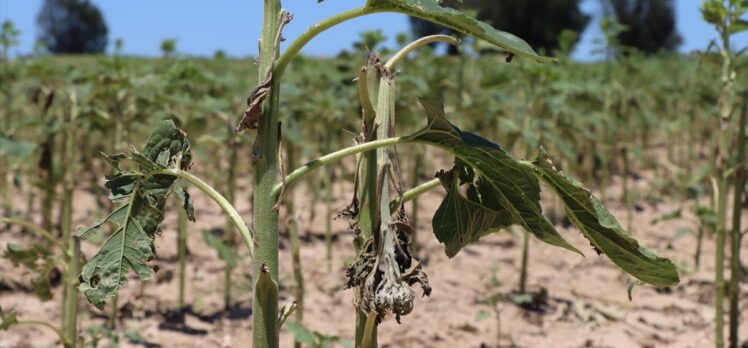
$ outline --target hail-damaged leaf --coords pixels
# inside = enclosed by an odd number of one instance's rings
[[[46,247],[40,244],[36,244],[28,248],[23,248],[14,244],[8,244],[4,257],[10,260],[15,267],[23,266],[38,274],[36,278],[32,280],[32,285],[35,293],[41,300],[45,301],[51,299],[52,295],[50,290],[51,284],[50,279],[55,268],[55,263],[51,251]]]
[[[191,164],[190,146],[184,133],[176,127],[171,120],[160,122],[150,136],[142,152],[134,151],[128,156],[115,155],[115,174],[109,178],[105,185],[110,191],[110,198],[114,201],[123,203],[105,218],[96,222],[93,226],[79,231],[79,235],[84,239],[101,229],[104,223],[111,222],[116,228],[103,244],[98,252],[84,267],[80,275],[80,289],[91,303],[101,309],[106,299],[116,294],[127,283],[127,273],[132,269],[143,281],[153,277],[154,270],[149,263],[154,258],[154,237],[159,225],[163,221],[166,198],[173,192],[180,190],[177,177],[165,174],[152,174],[153,170],[172,168],[188,169]],[[140,165],[137,171],[119,171],[118,164],[126,158]]]
[[[476,135],[462,131],[453,125],[446,119],[441,103],[435,100],[421,99],[421,103],[426,110],[429,126],[411,136],[412,140],[440,147],[454,154],[458,160],[452,171],[458,174],[458,178],[448,175],[442,179],[448,191],[448,195],[441,204],[432,222],[434,232],[439,240],[445,244],[447,256],[452,257],[467,244],[476,241],[482,236],[512,224],[519,225],[546,243],[579,252],[563,238],[543,215],[540,203],[540,189],[538,180],[531,171],[497,145]],[[467,185],[467,198],[459,190],[460,185]],[[458,185],[457,179],[463,181]]]
[[[539,157],[531,163],[524,162],[541,180],[551,187],[563,202],[567,214],[570,220],[590,242],[595,248],[605,254],[620,268],[642,281],[657,286],[673,286],[679,282],[678,270],[671,261],[665,258],[659,257],[646,248],[642,246],[621,227],[615,218],[596,197],[574,179],[567,176],[556,169],[542,148]]]
[[[441,7],[438,0],[368,0],[367,7],[376,11],[382,11],[397,12],[420,18],[440,24],[453,29],[467,35],[471,35],[487,42],[520,57],[524,57],[541,62],[551,62],[555,59],[538,55],[524,40],[512,34],[498,30],[486,23],[478,20],[463,12],[451,8]]]
[[[112,154],[110,155],[102,152],[101,154],[103,157],[109,164],[111,166],[116,170],[120,170],[119,166],[122,161],[128,159],[127,155],[123,153]]]

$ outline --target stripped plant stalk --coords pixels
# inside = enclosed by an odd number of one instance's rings
[[[293,198],[285,201],[286,213],[288,220],[287,225],[292,257],[292,265],[295,284],[294,296],[296,305],[295,310],[295,322],[303,326],[304,303],[304,284],[303,273],[300,255],[300,249],[301,245],[299,235],[299,228],[296,216],[295,206]],[[294,165],[296,158],[296,153],[294,144],[288,144],[286,154],[287,166]],[[301,348],[301,342],[297,340],[293,344],[297,348]]]
[[[229,151],[229,156],[227,184],[226,199],[229,204],[233,206],[235,203],[236,188],[237,184],[238,156],[238,137],[233,136],[229,136],[227,143]],[[232,273],[235,266],[227,262],[225,265],[224,276],[224,307],[227,311],[231,307],[232,301]],[[236,242],[235,234],[231,232],[233,223],[227,218],[225,229],[224,239],[226,243],[233,252]],[[231,128],[228,133],[231,134]]]
[[[278,115],[281,73],[277,73],[270,81],[271,87],[259,123],[257,136],[253,148],[254,167],[255,171],[254,180],[255,185],[253,211],[254,227],[259,248],[253,258],[254,272],[259,281],[261,273],[269,275],[271,282],[278,283],[278,265],[279,221],[278,212],[275,208],[276,200],[272,192],[278,182],[279,132]],[[267,78],[267,72],[273,70],[273,64],[278,56],[282,14],[281,0],[264,0],[263,26],[260,44],[258,75],[260,83]],[[279,343],[277,323],[274,319],[278,317],[278,304],[261,301],[255,285],[255,293],[253,297],[253,348],[277,348]],[[274,318],[266,321],[265,318]]]
[[[529,232],[522,230],[523,240],[523,244],[522,253],[520,274],[519,287],[519,293],[524,294],[527,292],[526,287],[527,279],[529,256]]]
[[[188,219],[187,214],[184,209],[178,209],[177,237],[178,257],[178,307],[181,312],[185,307],[186,265],[187,247],[186,243],[187,239],[187,223]]]
[[[412,203],[411,214],[410,214],[412,223],[413,233],[411,241],[414,253],[418,252],[417,236],[418,232],[418,197],[414,197]],[[415,155],[411,176],[411,186],[414,187],[418,186],[420,177],[421,169],[423,165],[423,158],[422,154],[417,151],[414,151]]]
[[[325,222],[325,238],[326,260],[328,273],[332,270],[333,260],[333,246],[332,223],[332,216],[333,192],[332,177],[335,170],[329,166],[325,168],[325,172],[323,175],[323,184],[325,188],[325,212],[324,216]]]
[[[734,178],[734,195],[733,206],[732,227],[730,235],[731,254],[730,261],[731,277],[728,286],[729,308],[729,333],[730,347],[738,347],[739,341],[739,334],[738,330],[740,322],[740,311],[739,307],[740,287],[739,281],[742,273],[740,254],[740,249],[742,238],[741,224],[742,216],[742,205],[746,182],[746,131],[748,108],[748,101],[744,98],[737,130],[737,140],[736,167]]]
[[[715,279],[715,327],[716,333],[715,346],[719,348],[724,347],[724,295],[725,291],[724,270],[725,254],[724,256],[727,215],[727,197],[728,183],[727,172],[729,147],[730,119],[733,112],[733,99],[735,95],[735,75],[733,58],[730,46],[730,34],[727,27],[721,26],[720,31],[723,46],[721,51],[722,59],[722,91],[719,101],[719,128],[721,136],[718,137],[716,164],[717,193],[716,208],[717,219],[716,228]]]
[[[71,107],[69,113],[65,117],[65,130],[63,134],[63,147],[62,151],[63,163],[62,169],[64,191],[60,219],[60,224],[62,232],[62,242],[66,247],[67,252],[63,256],[67,268],[64,274],[63,303],[63,319],[62,326],[66,340],[70,343],[70,347],[76,347],[77,332],[78,292],[76,288],[78,280],[77,276],[80,270],[80,245],[77,238],[73,235],[72,214],[75,171],[74,165],[77,161],[75,152],[76,130],[76,120],[79,111],[76,91],[74,89],[70,94]]]
[[[359,235],[354,238],[354,245],[358,256],[364,252],[365,241],[373,237],[377,229],[376,224],[378,212],[377,195],[377,157],[375,151],[363,152],[359,159],[359,166],[355,194],[358,200],[351,203],[357,205],[355,209],[358,215]],[[376,116],[373,105],[378,104],[379,71],[376,65],[378,63],[372,56],[361,70],[358,80],[359,99],[362,107],[362,135],[365,141],[362,145],[370,145],[376,141],[375,124]],[[377,334],[374,322],[376,316],[366,312],[360,308],[356,308],[356,323],[355,338],[356,346],[360,347],[365,339],[372,345],[377,346]],[[358,291],[355,295],[358,300],[364,295]]]

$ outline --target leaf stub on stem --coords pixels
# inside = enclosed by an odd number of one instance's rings
[[[254,88],[250,93],[247,99],[247,107],[239,123],[236,128],[236,132],[240,132],[246,129],[258,129],[261,116],[262,116],[262,104],[269,94],[273,83],[273,67],[278,56],[281,41],[283,41],[282,32],[283,28],[292,20],[293,16],[290,12],[281,11],[281,17],[280,24],[277,31],[273,48],[272,60],[268,67],[267,71],[265,75],[264,81]]]

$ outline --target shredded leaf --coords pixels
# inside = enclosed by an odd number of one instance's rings
[[[108,222],[115,225],[116,229],[106,240],[98,252],[84,267],[80,275],[80,289],[89,301],[97,307],[102,309],[106,299],[115,295],[119,289],[126,285],[128,271],[133,270],[143,281],[153,277],[156,267],[149,264],[154,257],[154,237],[163,218],[166,200],[172,192],[184,190],[177,185],[177,177],[164,174],[150,175],[153,170],[172,168],[189,169],[191,161],[190,145],[183,132],[176,127],[171,120],[160,122],[150,136],[141,153],[133,149],[129,156],[119,154],[107,157],[108,161],[114,165],[115,174],[107,180],[105,185],[110,191],[110,200],[122,203],[105,218],[96,222],[93,226],[79,231],[79,235],[84,239],[101,230],[102,226]],[[136,171],[120,171],[119,165],[125,158],[139,164],[140,169]],[[186,193],[180,193],[186,200],[184,206],[191,213],[192,206]]]

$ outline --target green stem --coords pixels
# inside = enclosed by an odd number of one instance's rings
[[[417,239],[418,223],[418,201],[417,196],[413,201],[412,206],[411,217],[411,221],[413,233],[411,237],[411,242],[412,248],[414,253],[417,253],[418,249]],[[411,176],[411,185],[414,187],[417,187],[420,175],[421,166],[423,165],[423,158],[422,154],[416,151],[415,154],[415,158],[413,162],[413,166]]]
[[[13,325],[32,325],[43,326],[53,331],[57,335],[59,340],[62,342],[63,346],[68,347],[72,347],[71,342],[67,340],[65,336],[61,330],[46,321],[32,320],[19,320]]]
[[[6,172],[7,165],[5,160],[5,156],[0,152],[0,191],[2,191],[2,195],[3,203],[2,205],[3,209],[3,216],[12,216],[12,208],[11,195],[9,181],[9,172]]]
[[[388,146],[392,146],[406,143],[411,140],[407,137],[394,137],[380,140],[375,140],[336,151],[309,162],[289,174],[285,178],[284,183],[280,183],[275,186],[271,192],[276,201],[284,185],[286,190],[291,187],[307,174],[323,166],[331,164],[339,161],[346,157]]]
[[[254,257],[254,243],[248,227],[243,221],[234,207],[222,195],[209,185],[197,177],[188,172],[177,169],[161,169],[149,173],[149,175],[172,175],[188,182],[206,194],[210,198],[219,205],[242,237],[250,253],[250,257]]]
[[[357,255],[361,253],[367,240],[373,237],[377,227],[378,216],[377,185],[377,157],[374,151],[364,152],[360,157],[360,161],[356,180],[358,204],[358,218],[360,234],[353,240]],[[374,132],[375,116],[373,105],[378,104],[378,87],[380,74],[373,59],[369,59],[359,78],[359,96],[361,100],[363,114],[362,119],[362,125],[365,132],[365,141],[369,143],[374,142],[376,136]],[[355,345],[360,347],[364,337],[371,337],[372,344],[377,345],[376,330],[373,323],[369,323],[369,314],[361,308],[356,308]],[[362,289],[357,289],[357,296],[363,296]]]
[[[70,247],[72,251],[72,256],[68,262],[65,274],[64,318],[64,326],[66,347],[75,347],[76,345],[78,330],[77,324],[78,308],[78,290],[77,292],[78,275],[80,272],[80,264],[81,254],[80,239],[76,236],[70,237]]]
[[[521,264],[521,268],[519,286],[519,291],[522,295],[526,293],[526,288],[528,269],[529,244],[529,234],[527,231],[523,231],[523,243]]]
[[[626,230],[632,233],[633,207],[633,201],[631,191],[629,184],[630,166],[628,152],[628,146],[625,144],[621,150],[622,159],[623,163],[623,171],[622,175],[623,183],[623,200],[626,207],[627,215],[627,223]]]
[[[376,347],[376,312],[372,311],[366,315],[365,324],[363,332],[363,338],[361,342],[361,348],[369,348]]]
[[[728,28],[722,28],[721,33],[723,48],[721,52],[723,58],[722,67],[722,93],[719,100],[720,106],[719,122],[720,132],[718,139],[716,166],[716,176],[718,183],[718,188],[716,206],[717,219],[716,232],[715,277],[715,347],[720,348],[724,347],[724,335],[723,331],[724,323],[724,292],[725,288],[724,277],[724,253],[727,211],[727,198],[728,180],[726,172],[729,147],[729,141],[730,127],[729,120],[733,112],[733,98],[735,93],[733,57],[730,48],[729,33]]]
[[[233,206],[235,204],[236,182],[237,173],[238,151],[237,140],[233,138],[229,140],[228,145],[230,150],[229,157],[229,162],[226,198],[229,204]],[[228,310],[232,303],[232,273],[235,266],[229,263],[226,263],[224,273],[224,308]],[[232,228],[232,223],[230,219],[227,219],[224,238],[227,245],[233,250],[235,249],[236,240],[235,239],[235,234],[230,232]]]
[[[437,177],[437,179],[433,179],[409,190],[403,193],[402,197],[398,197],[393,200],[390,204],[390,209],[393,210],[399,205],[401,201],[404,203],[415,199],[421,195],[432,190],[442,185],[440,181]]]
[[[111,307],[108,320],[108,328],[113,331],[116,331],[117,327],[118,309],[118,297],[119,293],[117,293],[112,297]],[[143,289],[141,286],[141,293]]]
[[[394,67],[410,53],[419,48],[436,42],[443,42],[457,46],[461,42],[456,38],[451,36],[445,35],[431,35],[419,39],[415,41],[404,47],[391,57],[384,66],[387,70],[391,72]]]
[[[731,256],[730,260],[731,276],[728,286],[729,304],[729,335],[730,347],[738,348],[739,340],[739,336],[738,332],[740,316],[739,305],[740,288],[739,281],[742,273],[740,256],[741,234],[742,200],[746,183],[746,163],[741,163],[746,157],[746,136],[745,131],[746,127],[748,110],[746,110],[748,102],[744,101],[743,108],[737,129],[737,156],[735,157],[738,167],[735,173],[734,183],[733,217],[731,235]]]
[[[27,229],[35,233],[44,238],[59,248],[62,252],[68,254],[67,249],[58,238],[48,231],[37,225],[19,219],[11,218],[0,218],[0,223],[15,225],[17,225]]]
[[[332,175],[333,170],[328,167],[325,174],[323,175],[323,179],[325,187],[325,239],[326,253],[327,269],[329,273],[332,269],[333,258],[332,233],[332,204],[333,198]]]
[[[263,266],[267,268],[266,272],[274,284],[278,282],[279,215],[275,207],[276,200],[272,190],[278,182],[279,132],[279,100],[282,69],[273,75],[271,88],[264,107],[253,149],[255,175],[254,179],[255,185],[253,210],[254,228],[259,246],[258,252],[253,256],[254,272],[259,277],[263,271]],[[271,303],[263,301],[255,285],[255,293],[253,297],[253,348],[276,348],[279,344],[278,327],[277,329],[278,308],[277,299]],[[272,64],[277,57],[279,48],[275,47],[277,34],[281,26],[281,15],[282,9],[280,0],[264,0],[263,28],[260,43],[260,62],[258,72],[258,81],[265,81],[266,72],[273,68]]]
[[[304,282],[300,254],[300,249],[301,245],[298,230],[298,224],[296,219],[294,199],[286,201],[286,209],[289,219],[288,230],[291,249],[293,273],[296,286],[294,294],[296,304],[295,315],[295,319],[297,323],[303,325],[304,301]],[[287,156],[286,160],[289,165],[295,162],[295,148],[292,143],[287,146]],[[294,347],[301,348],[301,341],[294,341]]]
[[[178,276],[179,280],[178,285],[178,308],[182,311],[185,307],[185,287],[186,283],[185,278],[186,259],[187,249],[186,243],[187,237],[187,221],[188,219],[187,214],[184,209],[178,209],[179,213],[178,220],[177,236],[178,254]]]
[[[73,223],[72,219],[73,209],[74,179],[74,170],[73,165],[76,161],[75,150],[76,132],[76,120],[78,112],[78,103],[75,89],[70,94],[72,106],[65,123],[66,128],[63,134],[62,160],[63,198],[60,216],[60,223],[62,234],[62,244],[67,245],[64,257],[66,265],[66,270],[64,274],[63,305],[63,322],[62,326],[65,336],[71,347],[76,346],[77,334],[78,294],[76,287],[78,275],[80,271],[80,246],[78,238],[73,233]]]
[[[369,14],[375,12],[365,7],[360,7],[339,14],[329,18],[314,25],[309,28],[296,39],[284,52],[277,60],[274,67],[274,75],[276,79],[282,75],[290,61],[299,54],[302,48],[310,41],[319,34],[332,27],[348,20]],[[267,0],[266,1],[266,22],[267,20]],[[265,78],[261,75],[260,82]],[[266,69],[260,69],[260,72],[264,72]],[[278,10],[281,8],[278,5]],[[270,50],[273,50],[271,45]]]

